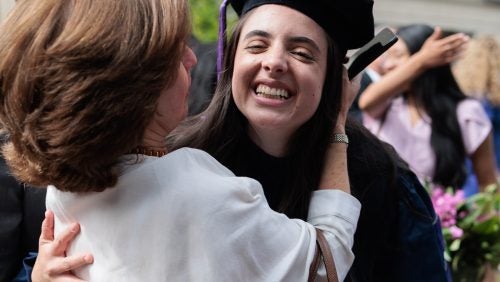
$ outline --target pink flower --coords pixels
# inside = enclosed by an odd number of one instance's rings
[[[462,229],[454,225],[449,228],[451,235],[453,239],[457,239],[461,237],[463,234],[464,233]]]
[[[464,194],[462,190],[459,190],[454,194],[447,192],[443,189],[439,187],[435,187],[431,193],[431,197],[432,203],[437,214],[441,220],[443,228],[450,227],[456,224],[457,211],[457,207],[460,203],[464,201]]]

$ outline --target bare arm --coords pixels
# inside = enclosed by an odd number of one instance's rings
[[[434,32],[426,41],[420,50],[409,58],[406,62],[382,77],[380,81],[375,82],[368,86],[359,100],[359,108],[375,118],[380,117],[388,106],[391,99],[402,92],[420,75],[427,70],[431,68],[447,64],[460,57],[467,41],[468,37],[462,33],[456,34],[440,39],[441,35],[441,28],[436,28]]]
[[[471,158],[473,165],[474,170],[477,177],[480,188],[482,192],[486,186],[490,184],[496,183],[496,167],[494,157],[493,141],[492,132],[488,136],[472,155]]]

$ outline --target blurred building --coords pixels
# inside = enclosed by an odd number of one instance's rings
[[[413,23],[425,23],[442,26],[445,30],[466,32],[470,34],[481,33],[493,34],[500,38],[500,0],[374,0],[374,13],[376,23],[381,25],[396,26]],[[14,6],[15,0],[0,0],[0,20],[4,19],[10,9]]]
[[[374,0],[374,13],[376,24],[398,27],[397,26],[413,23],[424,23],[441,26],[444,30],[465,32],[471,34],[492,34],[500,38],[500,0]]]

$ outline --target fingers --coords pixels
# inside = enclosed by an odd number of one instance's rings
[[[76,255],[59,259],[53,265],[47,269],[48,276],[55,276],[63,274],[83,266],[93,263],[93,256],[90,254],[83,255]]]
[[[59,235],[55,239],[53,243],[54,244],[54,248],[53,250],[55,255],[64,254],[68,247],[70,242],[74,239],[79,232],[80,231],[80,227],[78,223],[74,223],[67,228]]]
[[[464,47],[466,46],[461,46],[463,47],[459,47],[453,50],[449,50],[449,51],[445,53],[445,58],[448,64],[449,63],[454,62],[462,57],[466,48]]]
[[[468,36],[462,33],[459,33],[451,35],[439,40],[439,44],[444,47],[448,50],[453,50],[457,48],[459,48],[468,42],[469,38]]]
[[[440,27],[436,26],[433,33],[429,38],[434,39],[432,40],[436,40],[440,38],[441,38],[442,34],[442,31]]]
[[[467,46],[467,43],[469,39],[467,35],[461,34],[455,34],[448,37],[444,38],[442,44],[444,45],[443,48],[443,54],[445,57],[446,62],[450,63],[461,57]]]
[[[40,244],[45,243],[45,242],[54,240],[54,216],[52,212],[53,211],[46,211],[45,214],[45,218],[42,223],[41,232],[39,243]]]
[[[419,52],[419,57],[426,69],[444,65],[452,62],[459,58],[462,54],[463,50],[466,48],[469,37],[463,33],[459,33],[448,36],[444,38],[439,39],[435,39],[438,35],[441,32],[439,28],[436,28],[435,32],[427,39]]]

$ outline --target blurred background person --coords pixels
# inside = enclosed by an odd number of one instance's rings
[[[452,70],[456,78],[458,83],[465,94],[479,100],[485,109],[493,125],[493,134],[497,174],[500,167],[500,43],[498,39],[491,35],[480,35],[471,39],[462,57],[452,65]]]
[[[441,31],[426,25],[415,24],[399,28],[398,33],[399,41],[389,50],[384,65],[387,73],[379,81],[370,85],[360,98],[359,104],[364,113],[363,117],[365,126],[380,138],[393,145],[403,159],[407,161],[412,169],[424,183],[428,182],[447,187],[461,188],[465,184],[467,175],[465,164],[466,158],[470,156],[480,187],[496,182],[491,129],[491,124],[479,102],[473,99],[468,99],[461,91],[452,74],[450,64],[459,57],[468,39],[465,34],[456,34],[440,39]]]

